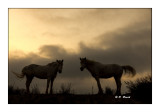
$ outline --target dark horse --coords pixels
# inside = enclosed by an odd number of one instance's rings
[[[122,66],[115,64],[102,64],[98,62],[93,61],[85,58],[80,58],[80,61],[81,65],[80,69],[82,72],[85,67],[91,74],[95,79],[97,82],[98,87],[99,91],[98,93],[101,94],[103,94],[103,90],[102,90],[99,78],[107,78],[114,77],[114,78],[116,82],[117,88],[116,95],[121,95],[121,78],[123,73],[123,69],[126,72],[131,73],[133,77],[136,73],[136,72],[134,68],[128,65],[126,66]]]
[[[48,90],[50,82],[51,81],[50,93],[52,94],[52,90],[53,82],[57,75],[57,72],[61,73],[62,72],[63,64],[63,60],[58,60],[55,62],[53,62],[46,65],[45,66],[33,64],[26,66],[22,69],[22,74],[19,74],[12,71],[12,73],[14,73],[17,77],[22,78],[23,78],[25,75],[27,79],[26,82],[26,89],[29,94],[29,90],[30,82],[31,84],[33,78],[36,77],[42,79],[47,79],[47,83],[46,94],[48,94]]]

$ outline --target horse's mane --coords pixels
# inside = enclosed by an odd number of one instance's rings
[[[47,66],[56,66],[58,64],[55,62],[50,62],[52,63],[48,63]]]
[[[100,63],[93,60],[86,59],[87,65],[92,65],[96,63]]]

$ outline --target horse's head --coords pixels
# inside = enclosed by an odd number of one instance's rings
[[[86,57],[84,58],[80,58],[80,63],[81,65],[80,70],[83,71],[84,69],[85,67],[86,69]]]
[[[63,60],[58,60],[56,61],[58,65],[58,72],[61,73],[62,73],[63,64]]]

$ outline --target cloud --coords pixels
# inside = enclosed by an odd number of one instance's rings
[[[151,71],[151,37],[151,26],[149,27],[145,27],[143,26],[141,27],[133,25],[122,29],[120,29],[114,32],[108,33],[106,33],[95,38],[94,39],[98,41],[96,43],[91,45],[90,47],[85,45],[84,43],[80,43],[81,52],[79,53],[83,56],[85,56],[104,63],[115,63],[123,65],[127,65],[128,64],[134,66],[138,72]],[[99,47],[94,47],[97,46]]]
[[[39,54],[41,54],[54,59],[56,58],[63,57],[67,55],[68,55],[66,50],[61,46],[51,45],[45,45],[39,48]]]
[[[63,38],[67,37],[72,39],[73,37],[80,38],[84,37],[85,38],[96,36],[97,36],[106,32],[106,31],[109,32],[114,30],[118,28],[122,28],[127,26],[131,24],[136,24],[139,22],[146,22],[151,21],[151,9],[44,9],[30,9],[32,10],[28,10],[29,14],[30,14],[37,20],[42,22],[47,28],[46,27],[48,33],[53,34],[59,36],[59,38]]]

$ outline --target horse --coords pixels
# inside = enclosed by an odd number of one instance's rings
[[[16,75],[17,77],[22,78],[25,76],[26,76],[26,87],[27,93],[30,93],[29,88],[29,87],[31,83],[33,78],[36,77],[42,79],[47,79],[47,83],[46,92],[44,93],[48,94],[48,90],[50,82],[51,80],[50,93],[51,95],[53,91],[52,92],[53,82],[56,77],[58,72],[61,73],[62,73],[63,64],[63,60],[56,60],[56,62],[52,62],[47,64],[47,65],[42,66],[42,65],[31,64],[27,66],[26,66],[22,69],[22,73],[20,74],[17,73],[12,71],[12,73]]]
[[[114,77],[117,87],[116,95],[121,95],[121,79],[123,72],[123,70],[128,73],[131,73],[133,77],[134,75],[135,77],[136,71],[133,67],[128,65],[124,66],[121,66],[117,64],[102,64],[98,62],[90,60],[85,57],[86,58],[80,58],[80,63],[81,65],[80,70],[82,71],[86,68],[91,74],[95,79],[97,83],[99,91],[98,90],[98,94],[103,94],[103,92],[100,82],[100,80],[98,79],[103,78],[109,78]]]

